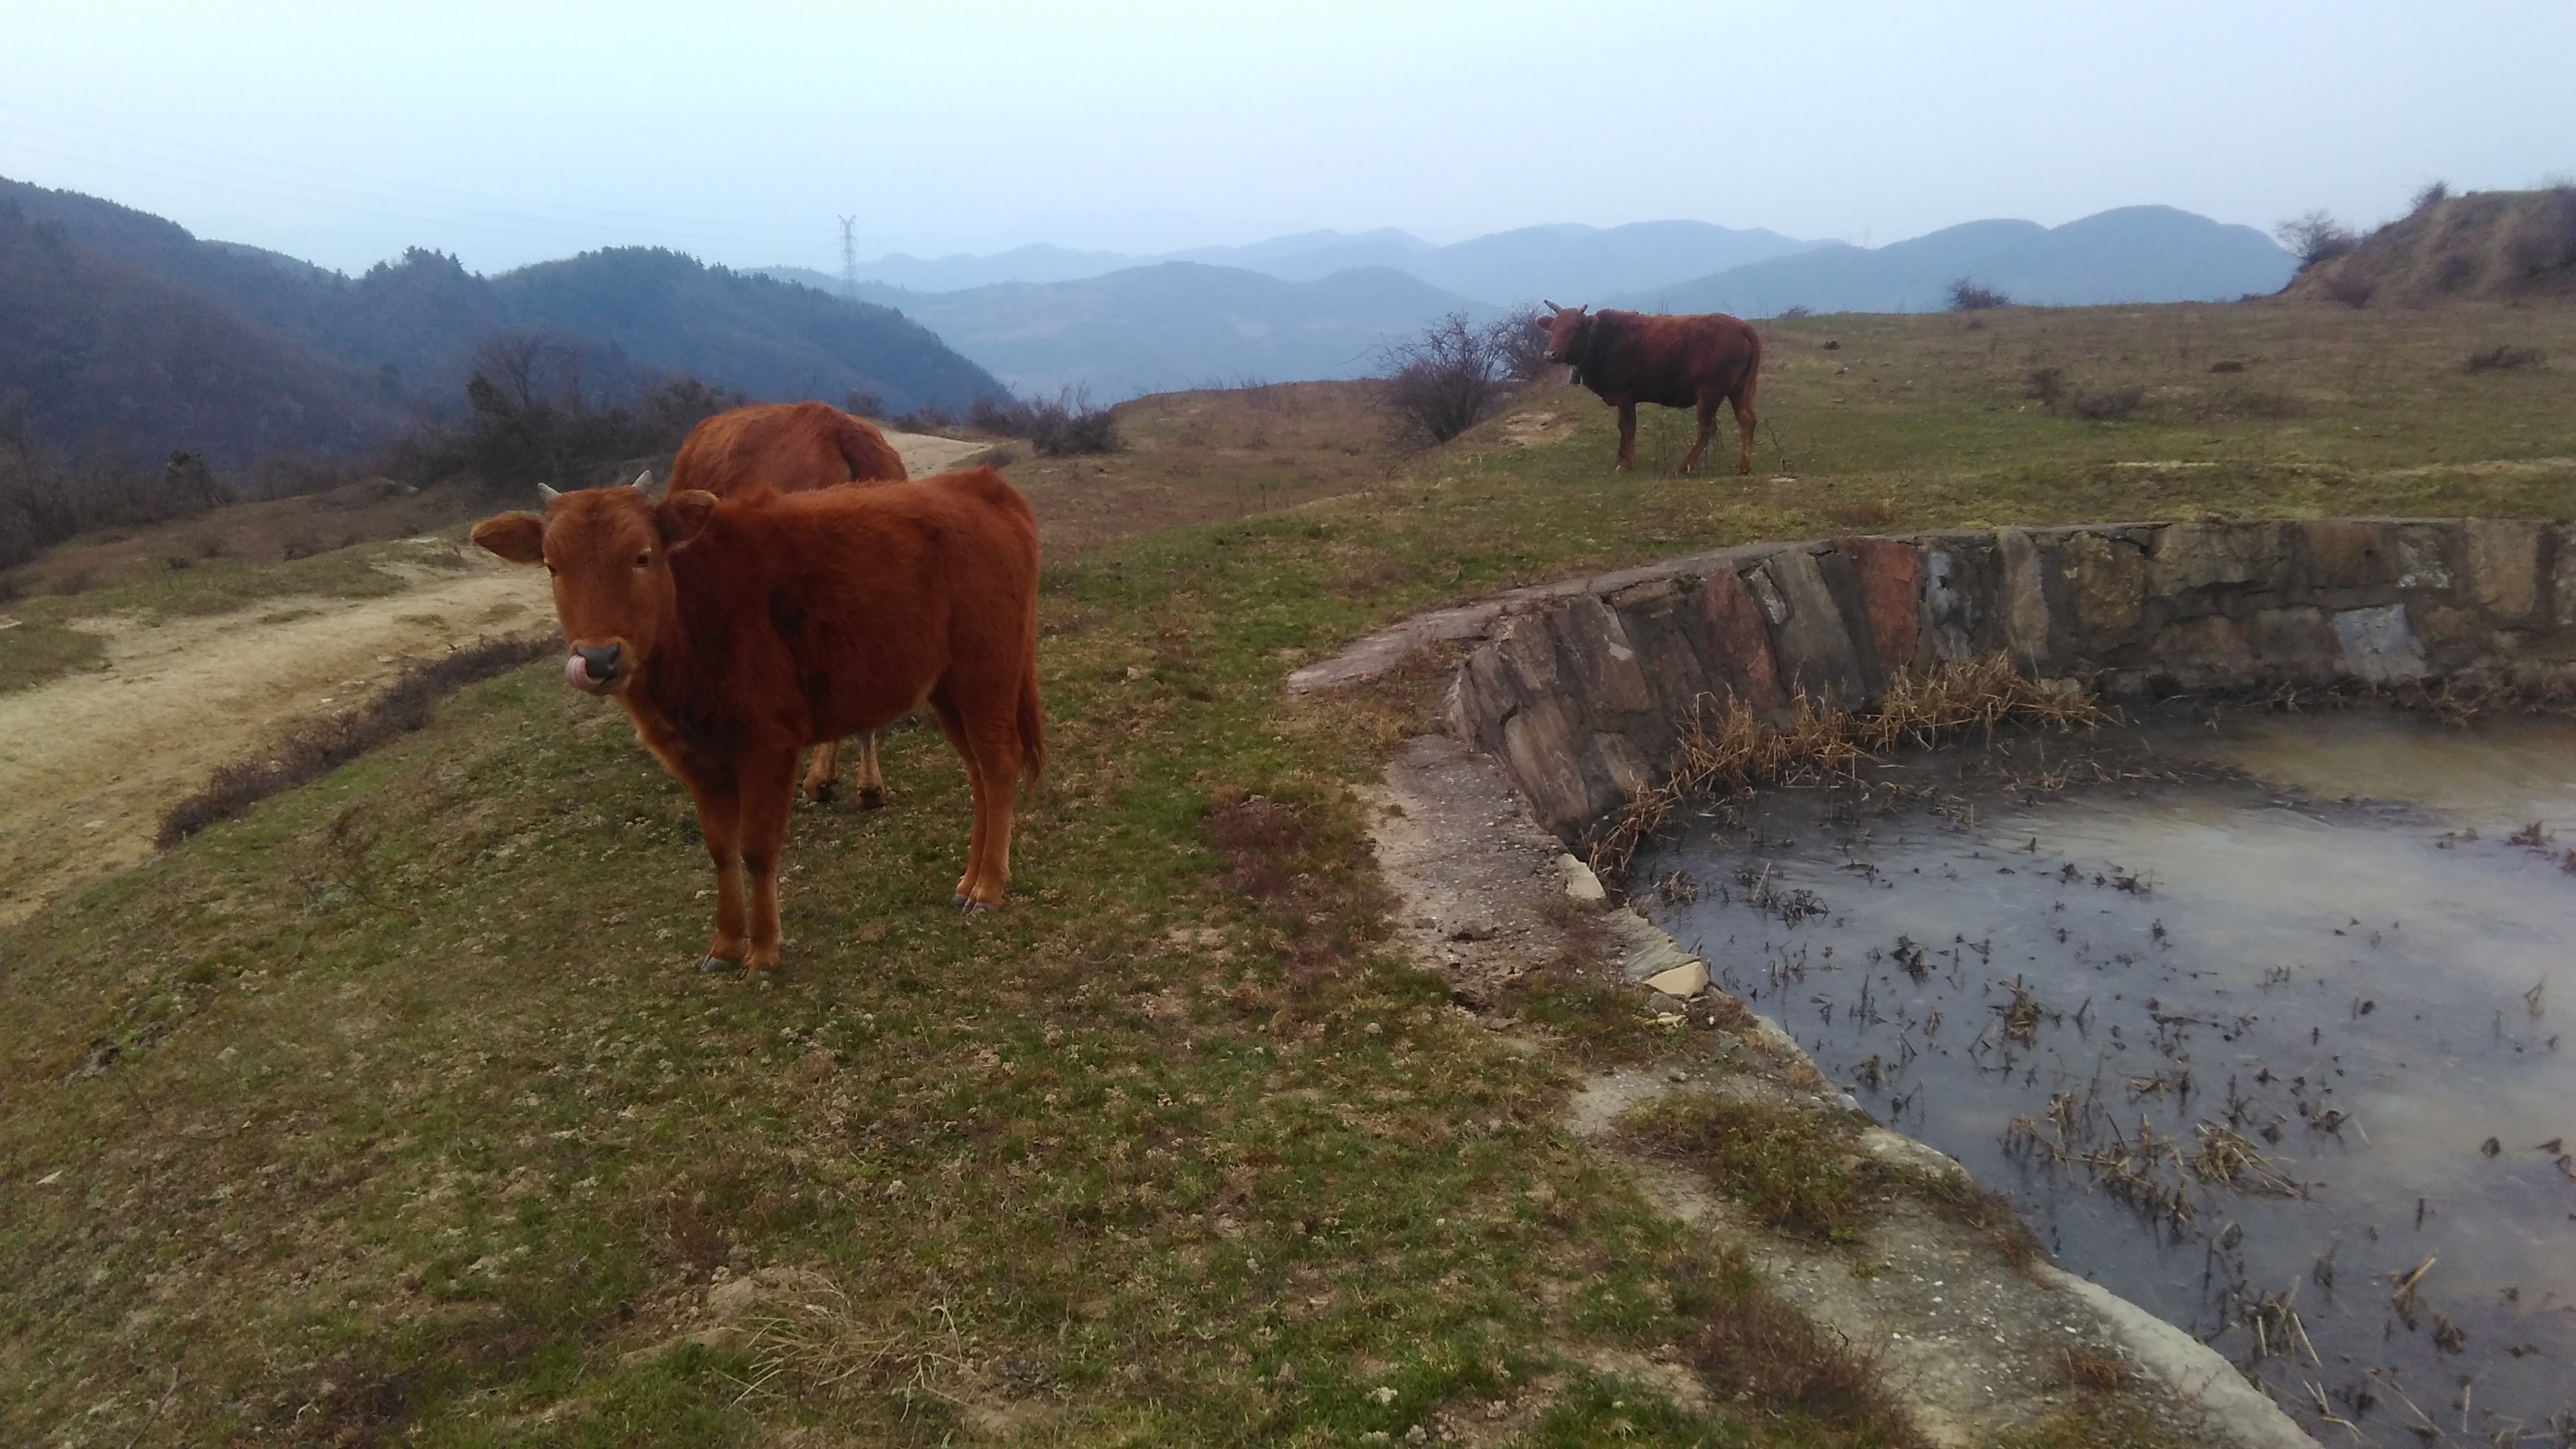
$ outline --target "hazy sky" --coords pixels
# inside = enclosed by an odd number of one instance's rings
[[[486,272],[605,245],[655,242],[729,264],[839,266],[838,214],[857,214],[860,252],[988,250],[1030,242],[1154,251],[1316,228],[1402,227],[1436,242],[1550,220],[1606,224],[1676,217],[1878,244],[1969,219],[2013,215],[2055,224],[2113,206],[2154,201],[2260,226],[2320,205],[2365,225],[2392,216],[2424,181],[2506,188],[2576,171],[2576,3],[2538,3],[2199,3],[1555,3],[1033,4],[504,4],[8,2],[0,54],[0,175],[103,196],[178,220],[203,236],[256,243],[351,271],[420,244]]]

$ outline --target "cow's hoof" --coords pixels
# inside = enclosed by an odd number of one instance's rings
[[[817,806],[828,805],[834,797],[834,789],[829,783],[819,787],[807,787],[801,793],[806,803]]]
[[[712,975],[723,974],[735,974],[742,970],[742,963],[728,960],[711,954],[700,958],[695,968],[699,973]]]
[[[952,905],[962,913],[969,914],[988,912],[994,909],[991,905],[971,898],[961,893],[952,895]]]
[[[885,794],[881,789],[869,788],[862,788],[857,795],[858,808],[864,811],[882,809],[886,802]]]

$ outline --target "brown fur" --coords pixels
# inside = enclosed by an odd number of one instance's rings
[[[554,498],[542,518],[512,513],[478,524],[473,540],[506,559],[548,565],[565,638],[575,650],[616,648],[620,660],[607,684],[648,748],[689,788],[718,880],[717,922],[707,959],[767,971],[780,959],[776,880],[800,747],[885,725],[926,700],[967,767],[975,808],[967,864],[954,898],[969,908],[999,904],[1006,890],[1014,790],[1044,765],[1043,720],[1034,663],[1038,554],[1035,521],[1021,495],[989,468],[919,482],[720,500],[702,491],[677,491],[659,504],[636,488],[591,489]]]
[[[1573,365],[1575,379],[1618,410],[1620,437],[1616,468],[1632,468],[1637,403],[1697,409],[1698,436],[1677,470],[1684,475],[1693,472],[1710,438],[1720,401],[1731,404],[1739,434],[1739,474],[1749,474],[1755,425],[1754,401],[1761,351],[1759,335],[1750,325],[1730,315],[1653,316],[1614,310],[1591,314],[1582,308],[1555,308],[1553,316],[1537,324],[1548,331],[1547,360]]]
[[[673,465],[671,491],[701,490],[722,498],[738,496],[761,485],[792,494],[849,482],[904,481],[908,475],[900,456],[871,423],[820,403],[808,401],[789,404],[762,404],[733,409],[699,423],[684,440]]]
[[[851,483],[907,480],[908,474],[899,454],[871,423],[818,402],[742,406],[705,420],[692,429],[677,454],[669,487],[671,491],[701,490],[723,498],[741,496],[761,488],[789,494]],[[886,798],[875,733],[861,735],[857,799],[862,810],[880,808]],[[819,804],[831,798],[838,772],[838,741],[817,745],[801,786],[807,799]]]

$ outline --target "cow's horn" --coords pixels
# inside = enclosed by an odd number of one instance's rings
[[[546,484],[540,483],[539,490],[542,501],[549,503],[562,496],[559,491]]]
[[[649,470],[645,470],[636,478],[630,486],[650,496],[652,491],[653,473]]]
[[[1542,299],[1542,304],[1552,312],[1566,310],[1551,300]]]

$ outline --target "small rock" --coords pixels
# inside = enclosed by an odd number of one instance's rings
[[[1564,878],[1566,894],[1579,901],[1589,903],[1600,903],[1606,900],[1606,893],[1596,874],[1584,862],[1567,852],[1558,857],[1558,866]]]
[[[56,1185],[62,1178],[66,1170],[58,1169],[36,1180],[35,1185],[41,1187]]]
[[[1644,984],[1654,990],[1685,1001],[1708,988],[1709,979],[1705,964],[1694,959],[1646,978]]]
[[[1658,990],[1648,997],[1645,1008],[1648,1014],[1659,1017],[1677,1015],[1683,1012],[1685,1003],[1679,999]]]

